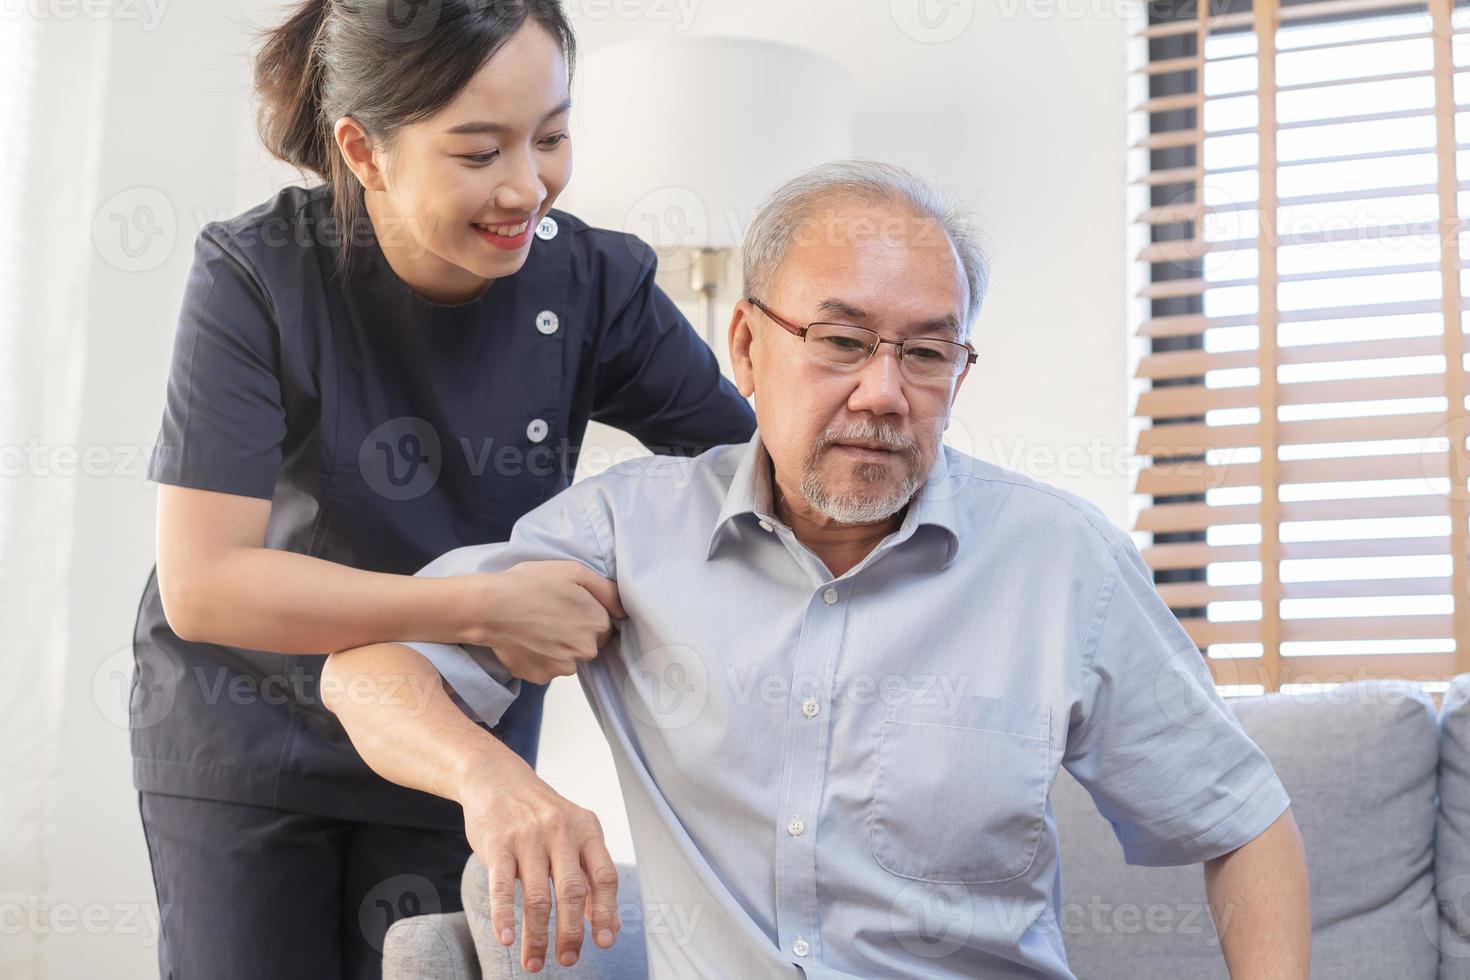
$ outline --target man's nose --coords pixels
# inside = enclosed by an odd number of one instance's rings
[[[906,414],[908,407],[899,349],[889,344],[880,344],[879,348],[859,370],[856,387],[849,398],[849,409],[855,412],[867,412],[875,415]]]

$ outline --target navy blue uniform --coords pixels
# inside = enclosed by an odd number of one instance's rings
[[[589,418],[627,430],[655,452],[692,454],[750,437],[755,421],[747,403],[719,371],[714,355],[653,281],[654,253],[635,237],[590,227],[556,210],[537,227],[524,268],[465,304],[441,305],[420,298],[395,275],[375,241],[358,242],[360,265],[346,283],[336,274],[331,188],[290,188],[241,216],[207,225],[198,236],[177,332],[162,427],[148,473],[157,482],[272,500],[265,545],[368,570],[408,575],[455,546],[505,540],[519,517],[569,485]],[[159,898],[177,914],[215,893],[222,913],[238,914],[239,903],[264,900],[292,918],[292,895],[249,896],[246,876],[229,876],[236,894],[213,892],[197,856],[180,863],[158,853],[209,808],[197,806],[164,836],[167,797],[244,806],[221,820],[219,831],[238,833],[242,815],[259,814],[273,828],[287,815],[454,834],[458,859],[468,854],[458,805],[381,780],[359,757],[317,690],[324,655],[286,655],[180,640],[164,618],[155,573],[145,587],[135,629],[136,671],[131,701],[134,781],[159,832],[149,834]],[[498,728],[507,743],[534,765],[544,688],[530,684]],[[188,963],[225,967],[181,952],[197,931],[165,914],[161,959],[179,976],[192,976]],[[443,873],[441,847],[426,849],[425,877]],[[438,898],[446,910],[458,902],[452,888]],[[270,859],[268,832],[254,862]]]

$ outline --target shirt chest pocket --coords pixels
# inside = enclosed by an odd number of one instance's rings
[[[875,860],[886,870],[901,877],[938,883],[969,884],[1004,881],[1024,874],[1034,862],[1045,823],[1045,810],[1051,771],[1049,707],[974,695],[961,695],[956,702],[930,705],[899,698],[887,708],[880,733],[869,817],[870,842]]]

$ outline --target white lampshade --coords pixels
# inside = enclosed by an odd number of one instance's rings
[[[701,36],[625,42],[594,50],[579,63],[573,110],[574,176],[564,198],[566,208],[594,225],[634,233],[658,248],[666,263],[672,249],[739,247],[745,227],[763,199],[782,182],[813,165],[852,154],[853,86],[844,68],[822,55],[790,45],[742,38]]]

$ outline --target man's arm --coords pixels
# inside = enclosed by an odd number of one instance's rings
[[[1259,835],[1242,847],[1204,863],[1206,892],[1232,980],[1276,980],[1286,978],[1305,980],[1308,976],[1311,930],[1307,868],[1304,849],[1294,817],[1289,809]]]
[[[392,782],[459,802],[464,809],[467,840],[488,869],[492,928],[503,945],[513,944],[515,880],[521,878],[523,895],[522,966],[537,973],[545,961],[553,896],[547,880],[554,882],[558,963],[571,967],[581,954],[584,914],[598,946],[611,947],[619,925],[616,913],[617,870],[605,846],[597,815],[562,798],[501,741],[470,720],[449,697],[440,674],[418,652],[399,644],[380,644],[332,654],[322,674],[323,700],[341,721],[359,754],[376,773]]]

